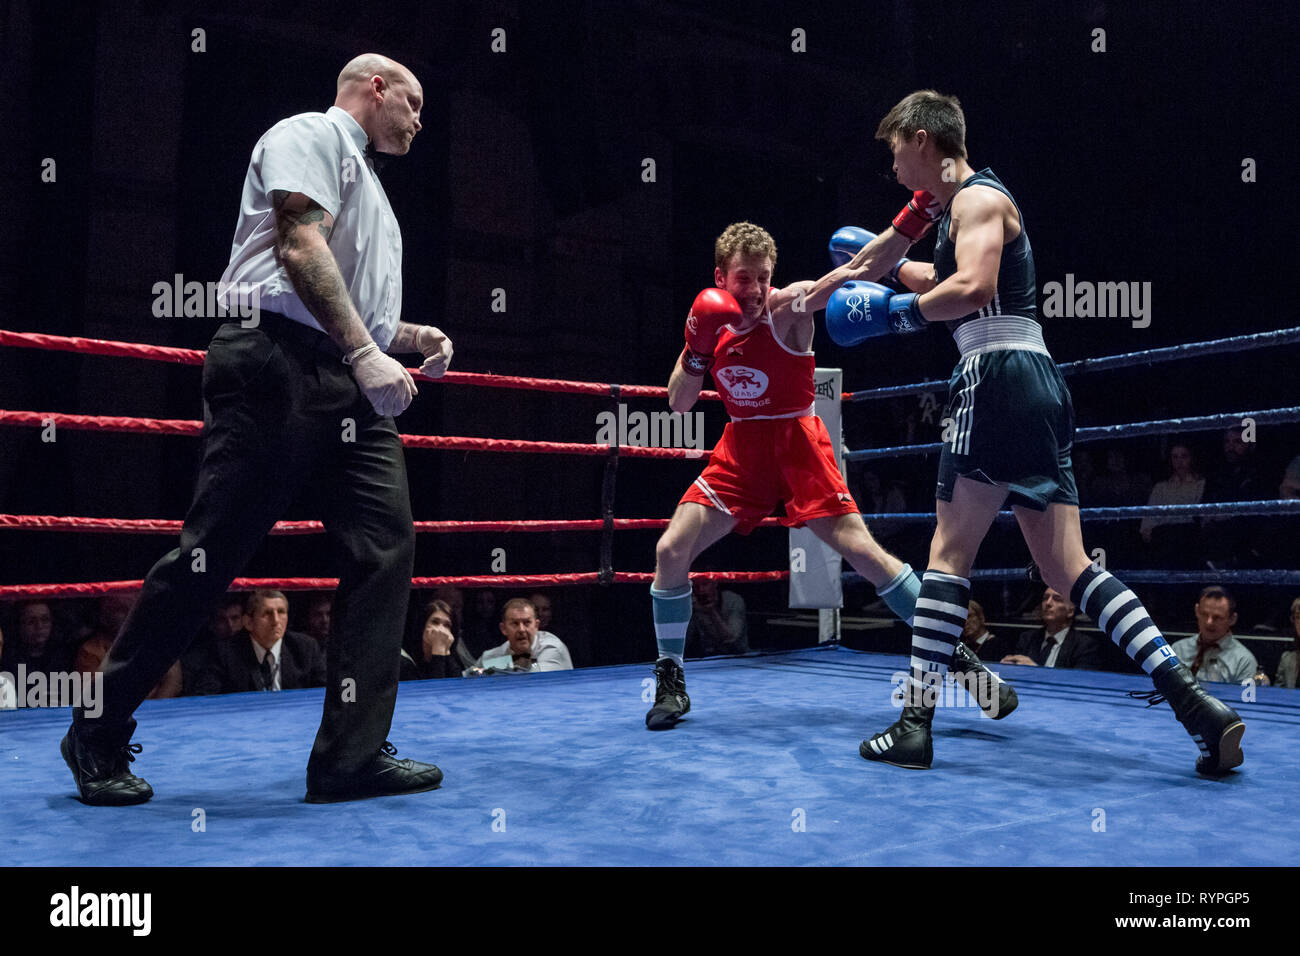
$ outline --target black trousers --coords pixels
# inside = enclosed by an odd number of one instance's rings
[[[392,417],[380,417],[362,394],[329,337],[276,314],[263,312],[258,327],[223,324],[210,344],[203,370],[204,448],[194,496],[177,547],[158,561],[148,574],[139,599],[104,662],[104,713],[94,720],[76,712],[78,730],[103,743],[126,742],[136,725],[132,714],[158,680],[194,640],[216,604],[293,500],[309,485],[323,508],[322,518],[340,578],[327,650],[327,680],[323,716],[308,766],[308,773],[346,774],[361,769],[381,749],[390,728],[397,690],[401,644],[413,568],[414,536],[403,449]]]

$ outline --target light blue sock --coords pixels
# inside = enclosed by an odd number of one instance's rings
[[[650,592],[652,599],[654,624],[659,658],[670,658],[682,667],[687,628],[692,614],[692,586],[688,583],[678,588],[661,591],[651,586]]]
[[[912,627],[917,599],[920,593],[921,583],[909,564],[904,564],[899,573],[887,584],[876,591],[878,595],[898,618]]]

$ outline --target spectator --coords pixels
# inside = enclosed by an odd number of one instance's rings
[[[868,468],[862,472],[862,481],[859,491],[859,503],[864,513],[873,514],[892,514],[906,512],[907,508],[905,497],[900,483],[892,480],[886,488],[877,472]]]
[[[473,593],[464,614],[461,637],[471,654],[480,655],[488,648],[496,644],[501,635],[500,620],[496,606],[496,599],[491,589],[483,589]]]
[[[98,603],[96,625],[77,650],[73,662],[73,670],[82,673],[93,673],[99,670],[103,660],[134,605],[138,595],[113,594],[102,597]],[[183,675],[181,665],[177,660],[168,670],[149,693],[147,699],[171,698],[180,696],[183,688]]]
[[[535,609],[538,621],[538,627],[540,631],[549,631],[551,626],[553,611],[551,599],[546,595],[540,592],[536,592],[528,597]]]
[[[24,664],[28,672],[66,672],[69,656],[57,632],[52,607],[47,601],[32,600],[19,604],[17,613],[18,631],[17,646],[13,655],[13,665]]]
[[[539,630],[535,609],[529,600],[514,597],[503,606],[499,627],[500,633],[507,638],[505,642],[484,652],[475,665],[480,673],[489,670],[523,672],[566,670],[574,668],[567,648],[560,639],[551,633]]]
[[[1231,630],[1237,619],[1235,598],[1222,587],[1211,586],[1202,590],[1195,607],[1199,634],[1184,638],[1172,644],[1172,652],[1187,664],[1200,682],[1241,683],[1255,678],[1258,672],[1257,662],[1252,653],[1236,639]]]
[[[1152,549],[1151,556],[1156,565],[1167,568],[1187,561],[1188,556],[1199,552],[1195,518],[1190,517],[1150,517],[1142,519],[1139,531],[1142,538]],[[1171,470],[1170,477],[1154,484],[1147,505],[1195,504],[1202,501],[1206,481],[1196,470],[1192,452],[1186,444],[1176,443],[1170,449],[1169,457]]]
[[[459,639],[463,624],[465,600],[463,591],[459,588],[454,586],[444,585],[435,589],[432,595],[433,599],[441,600],[449,606],[453,624],[453,632]]]
[[[1146,501],[1150,487],[1150,479],[1144,474],[1134,474],[1130,472],[1126,456],[1121,448],[1113,447],[1107,450],[1105,470],[1092,479],[1092,499],[1087,502],[1091,505],[1111,507],[1139,505]]]
[[[330,633],[333,595],[327,592],[319,592],[309,596],[304,622],[304,632],[316,641],[323,650]]]
[[[1300,498],[1300,456],[1296,456],[1290,462],[1286,468],[1278,489],[1278,498],[1283,499],[1293,499]]]
[[[748,652],[746,608],[743,598],[733,591],[721,591],[716,580],[697,577],[692,579],[693,612],[686,634],[686,645],[691,656],[700,657],[743,654]]]
[[[1001,663],[1061,668],[1098,669],[1101,662],[1099,641],[1096,636],[1076,629],[1075,624],[1077,609],[1069,599],[1049,587],[1045,590],[1039,607],[1044,626],[1041,631],[1028,632],[1021,636],[1014,653],[1003,658]]]
[[[987,629],[984,609],[978,602],[971,600],[968,605],[968,613],[961,637],[967,645],[983,661],[999,661],[1012,652],[1009,639],[998,637]]]
[[[1255,442],[1244,442],[1240,428],[1232,427],[1223,432],[1223,463],[1207,477],[1203,502],[1220,502],[1258,500],[1264,497],[1264,486],[1255,457],[1256,447]],[[1259,560],[1257,539],[1258,520],[1229,517],[1203,517],[1204,556],[1209,567],[1213,569],[1248,566]]]
[[[242,620],[245,597],[228,592],[211,615],[207,623],[196,638],[181,656],[180,661],[182,673],[182,695],[187,696],[195,694],[198,679],[207,666],[215,644],[229,639],[243,630]]]
[[[208,663],[196,683],[196,694],[215,694],[251,691],[273,691],[323,686],[325,682],[325,661],[323,653],[313,639],[303,634],[287,630],[288,601],[282,592],[270,590],[257,590],[249,597],[242,620],[248,639],[239,636],[215,643]]]
[[[1262,498],[1264,484],[1255,458],[1256,446],[1254,442],[1243,441],[1241,429],[1234,426],[1225,430],[1222,436],[1223,462],[1207,478],[1203,500],[1208,502],[1258,500]]]
[[[434,599],[425,606],[422,624],[410,637],[401,653],[400,680],[430,679],[462,676],[463,669],[474,664],[452,631],[452,609],[445,601]]]
[[[0,710],[13,709],[17,706],[16,688],[13,676],[6,671],[0,670]],[[4,633],[0,628],[0,660],[3,660],[4,640]]]
[[[1294,644],[1292,649],[1283,653],[1279,661],[1275,681],[1276,685],[1281,687],[1294,688],[1298,687],[1297,672],[1300,667],[1300,598],[1296,598],[1291,605],[1290,620],[1294,635]]]

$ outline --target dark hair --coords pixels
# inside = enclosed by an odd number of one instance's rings
[[[896,135],[908,140],[923,128],[934,141],[939,152],[946,157],[966,158],[964,114],[956,97],[943,95],[933,90],[919,90],[910,94],[897,103],[880,122],[874,138],[888,142]]]
[[[454,626],[455,620],[451,607],[446,601],[439,599],[433,599],[426,603],[423,610],[423,616],[420,623],[422,629],[435,611],[443,613]]]
[[[511,610],[520,607],[526,607],[530,609],[534,618],[536,617],[536,609],[532,602],[524,598],[512,598],[503,605],[500,616],[500,622],[505,623],[507,615]]]
[[[1237,609],[1237,602],[1234,596],[1224,587],[1215,585],[1206,587],[1203,589],[1198,597],[1197,603],[1206,598],[1217,600],[1224,599],[1228,601],[1230,614],[1235,614]]]
[[[286,595],[279,590],[263,589],[257,589],[250,594],[244,606],[244,614],[251,617],[257,612],[265,601],[273,599],[285,600],[286,607],[288,603]]]

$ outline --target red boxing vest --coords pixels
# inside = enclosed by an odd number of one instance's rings
[[[739,334],[729,325],[723,327],[717,341],[711,375],[732,420],[796,418],[813,414],[815,398],[814,391],[815,356],[813,352],[795,352],[777,338],[769,311],[755,326]]]

